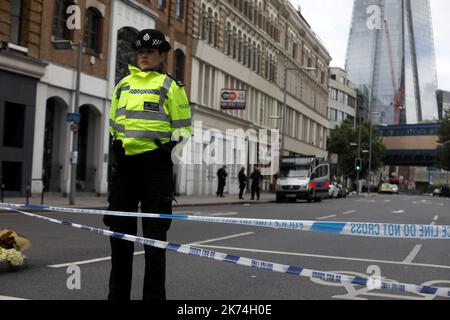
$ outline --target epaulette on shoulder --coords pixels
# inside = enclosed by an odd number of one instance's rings
[[[178,80],[173,76],[171,74],[167,74],[173,81],[174,79],[174,81],[179,87],[183,87],[185,86],[183,82],[179,80]]]

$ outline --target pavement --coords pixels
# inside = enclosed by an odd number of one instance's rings
[[[176,196],[176,201],[173,202],[173,207],[187,207],[199,206],[222,205],[244,204],[253,203],[267,203],[275,201],[275,194],[269,193],[261,193],[260,200],[251,200],[251,196],[248,194],[244,196],[244,200],[239,200],[237,195],[227,195],[223,198],[219,198],[215,196]],[[89,208],[92,209],[105,209],[108,205],[107,196],[98,196],[90,194],[78,194],[75,200],[75,205],[69,205],[69,198],[57,193],[46,193],[44,196],[44,205],[55,207]],[[26,202],[26,198],[23,197],[19,198],[5,198],[4,203],[25,204]],[[34,194],[29,200],[29,204],[41,205],[41,194]]]

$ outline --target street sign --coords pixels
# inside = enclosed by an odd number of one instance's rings
[[[76,132],[80,131],[79,130],[79,124],[77,123],[72,123],[70,126],[71,131]]]
[[[333,164],[337,164],[338,162],[338,155],[336,154],[331,154],[330,159],[330,163]]]
[[[221,109],[228,110],[245,110],[246,104],[246,92],[245,90],[223,89],[221,90],[220,101]]]
[[[81,117],[80,113],[68,113],[66,117],[66,121],[69,122],[79,123],[81,119]]]

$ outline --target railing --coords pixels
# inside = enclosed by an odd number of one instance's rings
[[[45,204],[44,203],[45,184],[44,179],[44,178],[39,178],[35,179],[30,179],[27,185],[26,194],[26,205],[30,204],[29,203],[29,198],[31,198],[31,185],[33,181],[40,181],[42,182],[41,195],[41,205]],[[2,201],[3,203],[3,200]]]
[[[4,177],[0,176],[0,202],[4,202],[4,198],[5,184],[3,182],[3,178]]]

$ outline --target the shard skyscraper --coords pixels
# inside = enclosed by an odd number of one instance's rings
[[[348,46],[346,66],[349,80],[369,92],[369,102],[370,112],[380,113],[371,117],[374,122],[380,124],[414,124],[438,119],[438,112],[436,96],[437,84],[436,59],[435,52],[430,4],[429,0],[354,0],[353,14]]]

